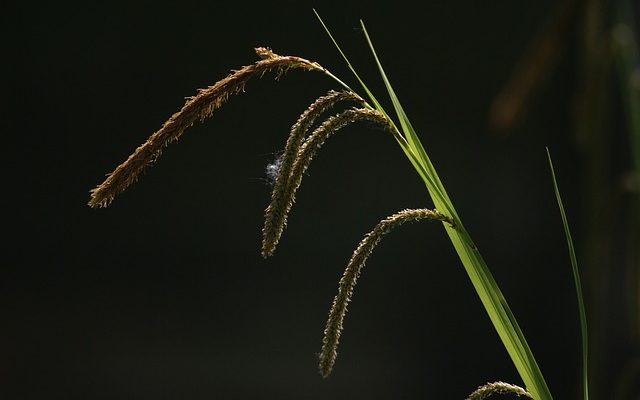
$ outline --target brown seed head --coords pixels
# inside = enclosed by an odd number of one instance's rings
[[[498,382],[491,383],[478,387],[474,392],[470,394],[467,400],[481,400],[485,399],[494,394],[513,394],[517,396],[522,396],[530,399],[534,398],[526,390],[518,386],[503,382],[498,381]]]
[[[201,121],[211,116],[212,112],[223,104],[230,96],[243,90],[246,82],[255,76],[259,77],[269,71],[275,70],[279,76],[290,68],[298,68],[309,70],[326,71],[318,64],[299,57],[277,55],[267,48],[259,47],[255,52],[263,59],[253,64],[234,71],[225,78],[207,88],[199,90],[196,96],[190,97],[180,111],[172,115],[159,130],[152,134],[147,141],[140,146],[121,164],[109,175],[103,183],[91,190],[91,197],[89,203],[90,207],[105,207],[121,192],[138,179],[143,170],[157,159],[166,146],[180,137],[186,129],[199,119]]]
[[[263,237],[262,256],[267,257],[272,255],[285,227],[287,216],[295,201],[295,194],[301,183],[302,178],[313,158],[328,137],[342,128],[356,121],[369,121],[386,128],[390,127],[387,119],[378,111],[366,108],[355,108],[347,110],[329,118],[320,125],[314,131],[303,143],[291,168],[289,179],[282,191],[273,196],[270,204],[266,212],[267,217],[263,231]]]
[[[275,237],[277,228],[275,223],[282,220],[282,216],[277,214],[284,211],[282,206],[283,202],[282,200],[286,193],[293,165],[309,127],[313,124],[316,118],[341,101],[351,101],[363,104],[364,100],[354,93],[349,91],[344,91],[338,92],[331,90],[328,94],[317,99],[302,113],[296,123],[292,126],[280,163],[277,175],[274,184],[270,203],[265,212],[265,224],[263,230],[263,249],[269,247],[275,247],[275,243],[271,244],[271,238]]]
[[[355,250],[349,262],[339,283],[338,292],[334,299],[324,331],[323,344],[319,357],[319,369],[322,376],[326,377],[330,374],[337,357],[337,349],[348,305],[351,300],[355,286],[367,259],[384,236],[395,228],[407,222],[419,221],[425,219],[444,221],[452,223],[451,219],[437,210],[421,209],[406,209],[381,220],[372,231],[368,233]]]

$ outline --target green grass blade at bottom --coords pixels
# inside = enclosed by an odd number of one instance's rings
[[[551,400],[552,397],[533,355],[516,320],[493,277],[470,237],[464,228],[447,193],[414,129],[405,113],[382,68],[365,28],[365,34],[369,43],[401,124],[405,136],[401,135],[391,120],[397,141],[424,182],[436,208],[453,218],[454,227],[444,223],[446,231],[486,310],[506,349],[529,391],[535,399]],[[361,79],[317,13],[316,13],[327,33],[378,110],[388,116],[382,107]]]
[[[521,377],[527,389],[535,399],[548,400],[552,398],[543,376],[520,328],[503,295],[479,252],[464,229],[451,228],[445,225],[446,230],[472,283],[496,330]],[[437,208],[442,207],[434,199]]]
[[[463,226],[445,189],[399,101],[380,63],[371,40],[363,23],[362,24],[366,37],[395,108],[402,127],[411,149],[418,155],[419,173],[424,181],[437,209],[449,212],[456,223],[455,228],[445,225],[446,230],[497,332],[528,389],[534,398],[548,400],[553,399],[538,365],[516,320],[495,280],[473,242]],[[412,159],[412,163],[416,168],[416,163]]]
[[[404,110],[386,74],[378,57],[365,25],[361,19],[360,23],[371,51],[373,55],[383,81],[388,92],[406,138],[410,147],[415,153],[427,169],[429,176],[434,178],[432,183],[434,187],[433,188],[437,195],[442,197],[445,204],[451,203],[447,193],[441,182],[437,177],[437,174],[426,152]],[[448,211],[452,214],[456,214],[454,209],[441,211]]]
[[[583,297],[581,281],[574,247],[571,233],[558,186],[556,177],[549,149],[547,148],[547,153],[552,179],[555,194],[562,220],[564,231],[566,237],[568,249],[575,285],[579,311],[580,319],[580,324],[582,340],[582,361],[583,367],[582,372],[583,400],[589,400],[588,379],[588,336],[586,310]]]

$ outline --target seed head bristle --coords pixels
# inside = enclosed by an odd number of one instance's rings
[[[474,392],[470,394],[467,400],[481,400],[485,399],[494,394],[513,394],[517,396],[522,396],[530,399],[534,398],[526,390],[516,385],[498,381],[498,382],[491,383],[478,387]]]
[[[279,56],[273,52],[270,48],[266,47],[256,47],[255,50],[256,54],[262,59],[264,60],[276,58]]]
[[[195,96],[188,98],[181,110],[174,114],[164,123],[160,129],[151,135],[147,141],[136,149],[132,154],[109,175],[103,183],[90,191],[91,195],[89,203],[90,207],[107,207],[116,196],[137,180],[141,173],[160,156],[165,147],[179,138],[185,130],[198,120],[202,121],[211,116],[214,110],[218,108],[233,94],[243,91],[247,81],[256,76],[261,76],[267,72],[275,70],[279,76],[289,69],[300,68],[306,70],[327,71],[317,63],[296,56],[281,56],[274,53],[268,48],[259,47],[254,50],[262,59],[251,65],[246,66],[234,71],[226,77],[208,88],[199,90]]]
[[[419,221],[425,219],[437,220],[452,223],[451,219],[437,210],[423,209],[406,209],[381,220],[373,230],[366,235],[354,252],[339,283],[338,292],[333,301],[324,332],[323,343],[319,358],[319,369],[322,376],[326,378],[331,372],[337,356],[337,349],[348,305],[351,300],[356,283],[367,260],[383,237],[397,227],[407,222]]]
[[[278,161],[278,166],[275,177],[270,203],[265,212],[265,224],[263,230],[263,256],[269,256],[273,250],[269,252],[264,251],[267,247],[274,249],[277,242],[271,241],[275,236],[276,227],[275,222],[283,219],[279,213],[284,211],[282,206],[292,169],[295,160],[298,154],[301,145],[309,128],[319,116],[338,103],[342,101],[351,101],[363,104],[364,100],[354,93],[349,91],[341,91],[339,92],[331,90],[324,96],[318,98],[302,113],[296,122],[292,127],[286,143],[284,151]]]
[[[378,111],[366,108],[354,108],[342,112],[327,119],[313,131],[301,146],[293,163],[288,181],[283,181],[284,188],[272,197],[272,201],[267,210],[267,217],[263,231],[263,237],[262,256],[267,257],[272,255],[286,225],[287,216],[295,201],[295,194],[301,183],[304,173],[309,166],[313,158],[328,137],[342,128],[356,121],[368,121],[379,125],[385,128],[389,127],[388,119]],[[285,176],[281,171],[280,176]]]

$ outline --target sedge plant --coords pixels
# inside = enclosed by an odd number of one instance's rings
[[[340,86],[340,90],[333,90],[315,100],[300,116],[291,129],[282,154],[267,170],[273,181],[271,200],[266,209],[261,252],[265,258],[273,254],[286,226],[288,216],[305,173],[314,157],[328,138],[352,123],[363,122],[380,127],[393,136],[425,185],[427,192],[435,208],[405,209],[383,219],[367,234],[354,251],[339,282],[338,292],[330,309],[319,356],[319,372],[324,377],[329,376],[336,362],[338,346],[348,305],[351,300],[356,283],[368,258],[384,236],[404,223],[424,220],[439,221],[449,237],[487,313],[524,383],[524,388],[499,381],[481,386],[468,397],[472,400],[484,399],[496,393],[506,393],[541,400],[552,400],[551,394],[542,373],[520,328],[499,287],[460,218],[436,170],[394,91],[383,69],[365,25],[360,21],[364,34],[393,105],[398,124],[383,107],[359,76],[318,14],[320,22],[344,59],[364,92],[363,97],[320,64],[297,56],[282,56],[265,47],[255,48],[259,61],[234,71],[230,75],[190,97],[182,108],[172,116],[105,179],[103,183],[91,190],[89,205],[95,208],[108,206],[116,196],[137,180],[145,169],[158,159],[166,146],[180,138],[186,129],[196,122],[207,119],[233,95],[243,91],[248,81],[273,71],[279,79],[287,70],[298,69],[322,73],[331,78]],[[582,315],[584,310],[579,289],[579,277],[573,252],[572,260]],[[572,246],[554,175],[554,185],[562,214],[568,242]],[[341,111],[327,117],[329,110],[339,107]],[[586,389],[586,363],[584,363],[584,384]],[[582,334],[586,336],[586,322],[584,321]],[[586,361],[586,340],[583,355]]]

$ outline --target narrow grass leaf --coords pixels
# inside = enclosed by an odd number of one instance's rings
[[[382,107],[375,97],[358,74],[341,48],[323,20],[315,9],[313,9],[316,16],[333,43],[336,48],[362,87],[365,91],[377,110],[382,112]]]
[[[436,179],[437,173],[415,131],[394,91],[378,57],[364,22],[360,19],[360,23],[371,51],[374,57],[375,61],[388,92],[406,138],[413,151],[417,154],[428,171],[430,176],[434,177],[434,182],[435,186],[445,201],[451,203],[440,179]]]
[[[376,110],[382,113],[386,117],[393,128],[392,133],[399,144],[416,169],[422,168],[415,162],[417,158],[415,154],[412,154],[413,151],[407,142],[406,138],[401,135],[394,122],[388,115],[371,91],[361,78],[338,43],[325,23],[317,11],[313,9],[316,16],[334,45],[346,63],[348,67],[354,75],[367,95]],[[328,74],[342,85],[348,88],[344,83],[332,74]],[[427,175],[426,179],[429,179]]]
[[[583,368],[582,373],[583,399],[588,400],[589,396],[588,389],[588,336],[586,310],[583,297],[580,275],[575,251],[569,226],[559,189],[549,149],[547,148],[547,154],[556,198],[560,212],[567,243],[569,254],[576,290],[580,319],[580,323],[582,340],[582,356]]]
[[[536,361],[516,320],[490,271],[460,220],[450,199],[427,154],[391,86],[378,59],[370,39],[363,24],[364,31],[375,58],[401,124],[405,137],[398,132],[394,136],[425,184],[436,208],[443,211],[453,219],[453,225],[444,224],[445,229],[487,312],[497,332],[529,391],[535,399],[551,400],[552,397]],[[356,72],[320,17],[316,13],[325,30],[377,109],[388,117],[386,113]],[[393,129],[398,130],[390,119]]]
[[[419,165],[418,172],[424,181],[437,209],[446,210],[454,220],[454,226],[444,225],[447,232],[496,330],[529,391],[535,399],[547,400],[552,398],[544,378],[521,330],[503,295],[490,271],[460,220],[451,201],[428,156],[400,103],[379,61],[372,43],[363,23],[362,25],[364,32],[397,113],[408,141],[409,152],[418,159],[409,158],[414,166]]]

